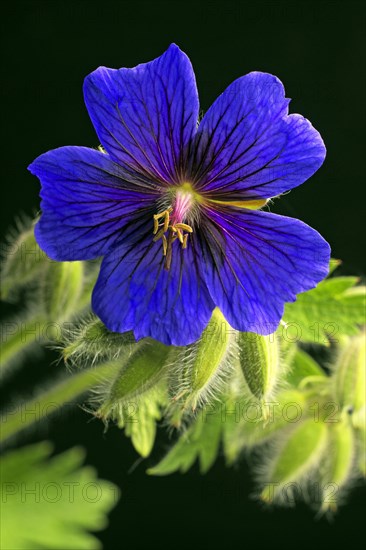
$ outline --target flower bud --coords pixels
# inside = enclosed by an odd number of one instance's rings
[[[344,489],[352,475],[352,471],[356,450],[354,432],[348,415],[344,415],[340,422],[333,424],[329,424],[329,444],[325,459],[321,469],[323,470],[321,477],[322,501],[321,509],[324,511],[336,511],[338,498],[344,491]]]
[[[333,375],[335,396],[342,408],[347,408],[349,412],[355,414],[361,409],[365,407],[366,395],[365,373],[366,345],[365,333],[362,333],[354,337],[349,338],[341,348],[335,367],[334,377]]]
[[[263,467],[261,476],[264,487],[259,498],[266,502],[281,501],[285,504],[290,502],[293,503],[293,497],[297,492],[301,492],[304,479],[310,471],[316,468],[323,456],[327,441],[327,430],[326,425],[322,422],[316,422],[312,419],[307,419],[295,427],[280,446],[272,449],[275,453],[274,457]]]
[[[106,419],[113,416],[116,409],[124,405],[128,405],[140,397],[158,383],[165,375],[170,348],[156,341],[150,340],[146,340],[140,344],[136,344],[136,349],[129,358],[127,358],[121,369],[115,379],[102,389],[102,394],[103,401],[96,415]]]
[[[47,318],[52,322],[60,322],[73,316],[77,309],[78,300],[82,292],[84,267],[82,262],[54,262],[50,263],[44,275],[43,284],[41,290],[41,303],[45,311]]]
[[[167,397],[165,375],[171,348],[156,341],[146,340],[135,345],[135,351],[125,361],[114,380],[106,382],[96,393],[96,400],[101,404],[95,414],[106,422],[110,419],[116,422],[119,428],[124,428],[126,436],[130,437],[135,448],[141,456],[146,457],[150,454],[154,443],[156,432],[156,421],[160,420],[162,407],[166,405]]]
[[[357,465],[358,469],[363,477],[366,477],[366,428],[364,424],[358,428],[355,432],[357,448]]]
[[[227,403],[226,407],[228,411],[233,411],[225,420],[225,428],[223,436],[223,441],[226,460],[229,465],[235,462],[244,449],[251,449],[256,446],[266,443],[279,434],[292,429],[294,422],[300,421],[307,414],[307,405],[304,393],[294,389],[282,390],[277,394],[274,400],[260,404],[255,401],[248,402],[248,400],[240,405],[240,402]],[[263,417],[266,419],[263,423]]]
[[[176,418],[176,423],[179,424],[179,418],[190,408],[192,412],[200,405],[205,403],[220,391],[221,384],[230,366],[230,357],[228,353],[234,332],[230,327],[220,311],[216,308],[208,325],[197,342],[177,351],[175,359],[170,372],[169,388],[173,401],[171,409],[172,417]]]
[[[22,231],[16,235],[9,237],[7,243],[2,244],[2,253],[3,259],[1,277],[1,294],[3,299],[7,298],[25,285],[34,280],[47,265],[51,261],[39,247],[35,240],[33,227]]]
[[[63,356],[65,361],[70,360],[79,367],[80,363],[86,360],[93,363],[98,359],[116,359],[123,353],[130,352],[132,347],[136,342],[132,332],[127,332],[122,334],[109,331],[103,323],[96,316],[91,316],[83,321],[81,325],[74,330],[70,330],[64,333],[65,346],[63,350]]]
[[[241,332],[238,336],[240,363],[245,381],[252,395],[257,399],[261,401],[266,401],[274,392],[278,384],[281,371],[280,366],[279,348],[276,334],[265,336],[252,333]]]

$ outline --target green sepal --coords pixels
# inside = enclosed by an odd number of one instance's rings
[[[356,442],[353,428],[349,417],[346,413],[338,423],[328,424],[329,438],[329,444],[325,459],[320,469],[321,473],[322,503],[321,507],[322,511],[336,511],[338,502],[340,497],[344,492],[346,486],[352,476],[353,471],[353,467],[356,451]]]
[[[125,359],[125,362],[114,380],[106,383],[105,387],[101,388],[100,395],[102,402],[96,414],[106,420],[111,416],[118,421],[118,410],[131,404],[133,404],[147,392],[165,378],[167,364],[171,348],[154,340],[146,340],[136,345],[135,349],[129,357]]]
[[[333,381],[335,398],[339,403],[342,408],[349,408],[350,412],[354,414],[365,408],[366,394],[365,365],[366,365],[366,344],[365,333],[363,332],[356,336],[348,339],[341,347],[334,369]]]
[[[136,341],[132,332],[120,333],[111,332],[106,327],[96,316],[90,316],[83,320],[77,329],[72,329],[64,332],[64,346],[62,354],[65,361],[70,361],[77,366],[85,361],[92,362],[103,358],[116,359],[123,353],[131,352]]]
[[[365,479],[366,477],[366,429],[365,420],[366,410],[363,410],[363,422],[359,424],[359,426],[355,429],[355,433],[357,452],[357,466],[358,470]]]
[[[40,302],[46,316],[50,322],[61,322],[72,317],[77,310],[78,301],[82,292],[83,286],[84,266],[83,262],[76,262],[53,262],[49,264],[44,274],[40,290]]]
[[[287,434],[286,438],[282,441],[282,445],[277,442],[276,446],[272,450],[272,456],[268,464],[263,466],[261,476],[263,480],[264,487],[261,492],[260,496],[261,500],[269,503],[277,500],[281,502],[288,496],[287,488],[293,489],[288,485],[294,483],[296,488],[300,487],[305,476],[318,465],[324,454],[328,439],[327,426],[322,422],[316,422],[311,417],[298,424],[291,433]]]
[[[180,425],[182,415],[194,412],[197,407],[203,405],[220,392],[226,373],[230,371],[231,363],[228,352],[235,332],[229,325],[218,308],[216,308],[208,325],[199,340],[195,343],[176,350],[176,354],[169,373],[169,392],[172,398],[172,402],[169,413],[173,425]]]
[[[259,409],[257,403],[248,401],[228,400],[225,406],[227,413],[223,433],[224,454],[228,465],[235,463],[244,450],[249,450],[266,443],[283,432],[292,430],[295,423],[306,418],[309,414],[306,397],[302,392],[292,389],[280,391],[274,398],[267,403],[263,403]]]
[[[31,282],[37,279],[43,270],[52,262],[40,248],[36,242],[34,235],[34,230],[33,226],[28,229],[23,230],[14,236],[10,236],[7,243],[2,243],[2,253],[3,259],[1,273],[1,298],[4,299],[12,298],[19,290]]]
[[[238,337],[239,355],[242,372],[247,385],[252,395],[260,401],[268,399],[273,393],[278,384],[281,372],[278,341],[276,335],[263,336],[252,333],[239,332]]]

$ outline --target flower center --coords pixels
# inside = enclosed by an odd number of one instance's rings
[[[171,206],[163,211],[153,216],[154,226],[153,234],[155,235],[153,239],[155,242],[161,239],[162,241],[163,254],[165,258],[165,269],[170,270],[172,259],[172,245],[177,239],[181,244],[183,249],[187,248],[189,234],[193,232],[192,226],[185,222],[190,219],[190,215],[197,199],[190,184],[185,182],[183,185],[173,191]]]

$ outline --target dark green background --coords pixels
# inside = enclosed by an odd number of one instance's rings
[[[343,273],[361,274],[365,272],[364,258],[365,74],[363,58],[365,23],[365,3],[356,1],[286,1],[225,1],[187,2],[171,1],[59,2],[45,1],[16,1],[2,8],[2,32],[3,82],[1,111],[3,120],[2,204],[1,230],[5,231],[19,212],[33,213],[38,207],[38,181],[26,172],[26,166],[43,151],[63,145],[96,146],[98,142],[84,106],[81,89],[83,78],[100,64],[112,67],[132,66],[159,56],[173,40],[188,54],[194,64],[203,111],[232,80],[252,70],[269,71],[284,81],[288,97],[292,97],[291,110],[309,118],[322,135],[328,150],[325,165],[306,184],[275,203],[273,211],[300,218],[319,230],[332,245],[333,256],[343,260]],[[363,524],[362,493],[358,488],[333,524],[314,519],[313,513],[301,506],[295,510],[264,510],[249,497],[253,488],[245,464],[234,470],[226,470],[221,459],[207,476],[201,478],[195,470],[184,476],[177,475],[166,478],[150,478],[144,475],[145,464],[141,464],[132,474],[126,473],[137,457],[120,432],[113,428],[104,436],[101,424],[89,420],[81,411],[57,417],[50,426],[28,436],[29,442],[49,435],[60,450],[78,442],[88,447],[88,463],[96,465],[101,475],[121,485],[123,494],[121,503],[112,515],[110,528],[101,535],[108,550],[118,546],[135,549],[189,546],[193,548],[227,547],[239,544],[243,548],[301,549],[310,548],[343,548],[362,535]],[[59,372],[59,366],[38,363],[19,375],[17,383],[31,387],[45,369]],[[165,447],[162,441],[156,455]]]

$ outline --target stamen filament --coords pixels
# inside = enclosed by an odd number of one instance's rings
[[[153,234],[156,234],[158,232],[159,228],[159,224],[157,219],[154,215],[153,221],[154,223],[154,227]]]
[[[182,249],[186,249],[188,244],[188,235],[194,231],[191,226],[182,222],[175,223],[174,220],[178,216],[176,211],[172,220],[170,215],[174,208],[170,207],[168,209],[153,216],[153,222],[154,226],[153,231],[153,242],[156,242],[162,238],[163,256],[166,258],[164,266],[166,270],[169,270],[171,266],[172,256],[172,245],[174,241],[178,239],[182,245]]]
[[[168,245],[167,240],[165,236],[166,235],[162,235],[163,252],[163,256],[166,256],[167,254],[167,249]]]

